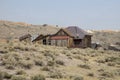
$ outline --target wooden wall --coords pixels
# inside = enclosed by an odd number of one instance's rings
[[[51,40],[51,45],[56,46],[67,47],[68,45],[68,40]]]
[[[83,47],[91,47],[91,36],[85,36],[85,37],[82,41]]]
[[[70,47],[72,44],[72,40],[70,36],[62,29],[58,31],[55,35],[51,37],[51,45],[65,47]]]

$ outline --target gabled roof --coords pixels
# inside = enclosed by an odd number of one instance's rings
[[[32,42],[40,40],[46,37],[50,36],[52,35],[47,34],[49,35],[45,35],[41,34],[37,36],[32,40]]]
[[[41,35],[36,34],[38,35],[32,35],[31,39],[32,43],[35,39],[36,41],[36,37],[37,38]]]
[[[91,35],[82,29],[76,26],[70,26],[64,29],[71,34],[74,38],[83,39],[86,35],[90,35],[91,37]]]
[[[57,34],[61,31],[62,31],[68,35],[68,36],[73,37],[71,34],[72,33],[70,33],[65,29],[61,28],[58,32],[52,35],[53,36]]]

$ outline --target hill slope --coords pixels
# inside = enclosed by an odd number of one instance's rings
[[[6,80],[45,80],[44,78],[46,78],[46,80],[118,80],[120,79],[120,52],[110,51],[99,50],[89,49],[90,48],[86,49],[72,49],[63,47],[47,46],[37,44],[19,43],[11,43],[13,42],[5,44],[0,44],[0,80],[3,78]],[[40,75],[45,75],[43,76]]]
[[[6,38],[4,39],[19,37],[22,35],[27,34],[29,33],[34,35],[37,34],[42,34],[40,33],[44,34],[55,33],[58,29],[58,28],[53,26],[47,25],[46,26],[40,25],[35,25],[29,24],[18,22],[4,21],[0,21],[0,38]]]

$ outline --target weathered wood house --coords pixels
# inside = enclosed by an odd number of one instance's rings
[[[65,47],[79,47],[77,48],[81,47],[82,48],[91,47],[91,36],[93,36],[89,34],[85,31],[75,26],[71,26],[69,27],[68,27],[64,29],[60,29],[57,33],[49,35],[39,35],[37,38],[33,40],[33,42],[37,42],[41,44],[48,45],[58,46]]]
[[[51,45],[50,36],[52,35],[44,35],[42,34],[38,36],[33,40],[32,41],[32,42],[36,42],[40,44],[47,45]]]

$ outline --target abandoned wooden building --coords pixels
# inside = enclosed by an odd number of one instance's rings
[[[30,42],[31,41],[31,37],[33,37],[29,34],[26,34],[22,36],[19,38],[19,41],[24,41],[28,42],[29,41]]]
[[[40,34],[40,35],[36,37],[36,38],[32,40],[33,43],[37,42],[37,43],[45,45],[51,45],[50,36],[52,35],[46,35]]]
[[[41,44],[48,45],[58,46],[65,47],[79,47],[77,48],[81,47],[82,48],[91,47],[91,36],[93,36],[87,33],[87,32],[83,30],[78,27],[74,26],[69,26],[71,27],[68,27],[64,29],[60,29],[57,33],[53,34],[49,35],[51,34],[47,35],[40,35],[33,40],[33,42],[37,42]]]

